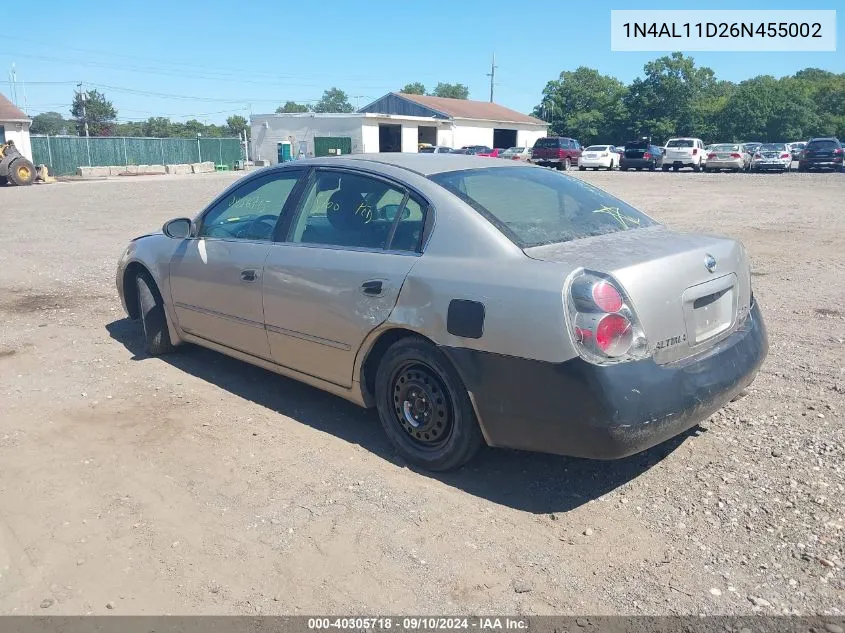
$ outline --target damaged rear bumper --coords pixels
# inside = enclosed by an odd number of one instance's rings
[[[658,365],[651,359],[605,366],[594,365],[578,358],[559,364],[521,359],[461,348],[442,348],[454,364],[472,396],[484,435],[489,445],[597,459],[617,459],[643,451],[685,431],[707,418],[737,395],[752,382],[768,351],[767,333],[759,307],[755,304],[746,320],[736,331],[703,354],[668,365]]]

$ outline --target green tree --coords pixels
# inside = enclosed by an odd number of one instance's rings
[[[460,99],[468,99],[469,95],[469,91],[468,87],[459,83],[454,84],[439,82],[430,94],[432,96]]]
[[[345,92],[335,87],[332,87],[324,92],[322,97],[314,107],[314,112],[321,113],[350,113],[354,111],[354,107],[350,104],[347,96]]]
[[[534,115],[550,123],[551,133],[576,138],[586,145],[598,142],[617,143],[624,142],[627,124],[627,112],[623,102],[627,89],[622,82],[612,77],[600,74],[597,70],[581,66],[574,71],[561,72],[559,79],[548,82],[543,91],[542,102],[534,109]]]
[[[304,104],[297,103],[289,100],[282,105],[277,108],[275,112],[278,113],[303,113],[311,111],[311,106]]]
[[[118,113],[112,103],[106,99],[104,95],[96,90],[91,90],[83,92],[76,92],[71,109],[71,113],[76,122],[77,130],[79,135],[85,135],[85,122],[87,121],[90,136],[110,136]]]
[[[716,83],[715,74],[709,67],[696,67],[694,59],[676,52],[647,63],[644,67],[645,78],[636,78],[630,86],[624,103],[633,117],[631,122],[639,128],[630,130],[635,134],[646,134],[664,140],[671,135],[694,135],[698,133],[698,127],[704,122],[700,104],[713,89]]]
[[[250,130],[247,119],[240,115],[232,115],[226,119],[227,127],[227,132],[232,135],[240,137],[245,131],[249,137]]]
[[[54,135],[67,134],[69,130],[74,128],[74,122],[65,120],[61,114],[53,111],[49,111],[33,116],[30,132],[33,134],[41,134]]]
[[[151,117],[142,124],[143,128],[142,135],[149,137],[164,138],[172,136],[174,131],[174,125],[169,118],[163,117]]]
[[[145,136],[144,131],[144,122],[134,122],[130,121],[128,122],[118,123],[113,126],[113,136],[132,137],[140,137]]]
[[[427,94],[426,93],[425,85],[419,82],[414,82],[406,85],[399,91],[406,94],[423,95]]]

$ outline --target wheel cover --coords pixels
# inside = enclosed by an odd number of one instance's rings
[[[17,171],[18,176],[23,180],[29,179],[31,173],[29,168],[26,166],[20,166]]]
[[[390,398],[395,421],[402,428],[409,439],[420,448],[433,449],[443,445],[450,438],[454,425],[454,421],[451,403],[447,390],[442,380],[432,368],[422,362],[410,362],[400,367],[393,375],[391,382]]]

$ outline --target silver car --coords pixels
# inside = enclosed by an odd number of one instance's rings
[[[763,143],[757,150],[752,157],[750,168],[753,171],[774,170],[783,172],[787,172],[791,171],[792,161],[792,155],[789,145],[782,143]]]
[[[632,206],[574,177],[522,163],[459,155],[428,156],[398,153],[307,159],[259,170],[232,184],[195,217],[170,220],[161,231],[134,239],[119,259],[116,286],[129,317],[140,320],[149,354],[164,354],[185,343],[197,344],[323,389],[365,407],[375,407],[387,436],[406,461],[434,471],[464,465],[482,444],[603,459],[620,458],[649,448],[696,425],[737,395],[752,381],[768,350],[766,329],[752,292],[749,259],[744,247],[734,239],[674,233]]]
[[[725,170],[737,172],[742,171],[747,171],[751,163],[751,156],[748,152],[743,144],[728,143],[711,145],[706,157],[705,170],[707,172]]]

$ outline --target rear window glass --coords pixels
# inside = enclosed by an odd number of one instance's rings
[[[563,145],[562,139],[556,138],[543,138],[536,141],[534,147],[537,148],[556,148]]]
[[[711,151],[720,152],[738,152],[740,148],[739,149],[739,145],[733,144],[721,144],[717,145],[711,146]]]
[[[495,167],[435,174],[429,178],[471,205],[521,248],[568,241],[591,236],[628,230],[655,225],[654,221],[624,202],[580,180],[549,170],[532,167]]]
[[[690,148],[694,146],[694,141],[691,139],[673,139],[667,143],[666,147],[673,148]]]
[[[787,147],[783,144],[762,144],[759,149],[762,151],[785,151]]]
[[[812,141],[808,144],[807,148],[812,149],[831,149],[837,147],[837,143],[832,140],[819,140],[817,141]]]
[[[595,146],[591,146],[587,147],[585,151],[606,151],[608,148],[608,146],[602,145],[593,145]]]

